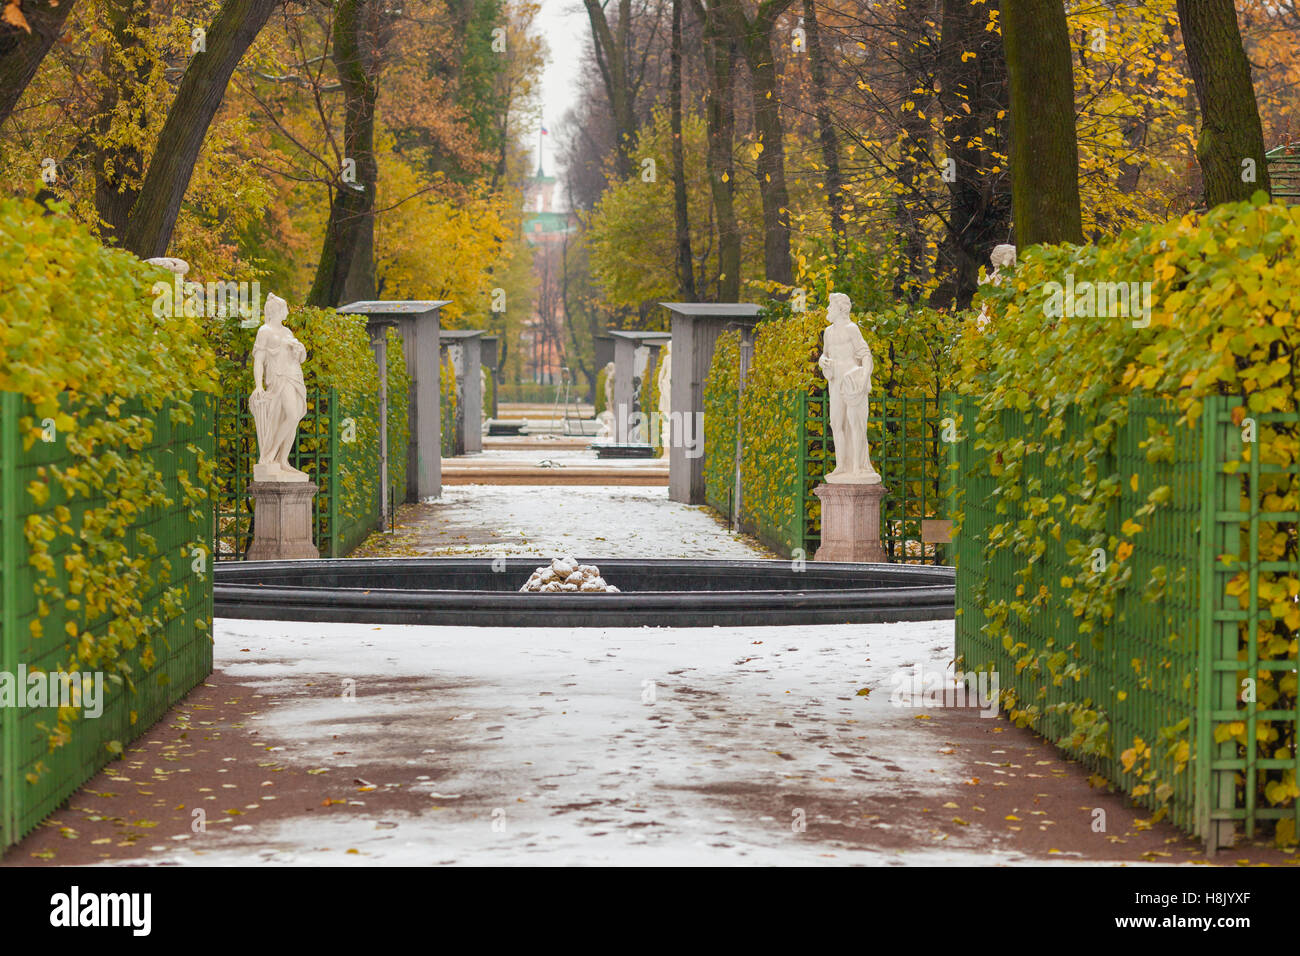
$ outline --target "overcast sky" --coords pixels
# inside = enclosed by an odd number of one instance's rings
[[[581,64],[580,54],[591,29],[581,0],[541,0],[541,11],[536,22],[548,45],[547,61],[542,78],[542,122],[550,134],[542,138],[544,153],[544,171],[549,175],[556,175],[555,151],[561,123],[577,97],[578,81]],[[535,133],[530,148],[536,160],[537,138]]]

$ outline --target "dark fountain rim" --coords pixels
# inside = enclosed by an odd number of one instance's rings
[[[511,627],[741,626],[945,620],[954,619],[955,573],[952,567],[877,563],[810,562],[806,568],[817,578],[845,585],[801,588],[761,588],[761,577],[790,574],[790,560],[579,558],[580,562],[599,565],[612,584],[642,570],[678,571],[706,576],[709,572],[753,574],[757,586],[748,590],[637,590],[613,594],[540,594],[504,590],[323,587],[282,583],[287,574],[305,579],[324,572],[372,571],[378,574],[418,571],[479,573],[491,571],[494,557],[402,557],[218,563],[215,574],[215,616],[225,618],[298,621],[321,623],[369,623]],[[523,556],[506,558],[503,573],[528,573],[547,562],[545,558]],[[854,586],[867,574],[895,582],[888,585]],[[258,583],[267,576],[279,579],[277,584]]]

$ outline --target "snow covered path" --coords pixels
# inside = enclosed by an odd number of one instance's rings
[[[567,552],[582,557],[707,558],[774,557],[748,535],[734,535],[706,509],[669,501],[666,488],[615,486],[610,487],[491,485],[444,486],[442,497],[400,508],[398,530],[392,534],[375,534],[353,555],[357,557],[491,555],[534,555],[548,559]]]
[[[402,864],[814,863],[831,855],[868,863],[897,857],[887,807],[935,797],[960,785],[965,769],[915,719],[916,711],[889,704],[894,674],[918,661],[941,669],[950,657],[952,624],[826,626],[809,628],[516,630],[319,625],[221,621],[217,630],[217,667],[275,702],[257,726],[265,743],[286,748],[275,757],[318,770],[321,786],[362,780],[381,790],[402,790],[411,809],[377,816],[354,804],[330,816],[296,817],[228,836],[203,862],[237,862],[255,847],[268,862]],[[936,849],[917,855],[915,833],[906,836],[910,862],[990,861],[986,839],[952,840],[939,830],[920,841]],[[347,798],[365,805],[375,792],[347,785]],[[199,862],[186,851],[176,861]],[[354,685],[355,701],[340,695]]]
[[[0,864],[341,865],[951,864],[1207,862],[1197,842],[1089,783],[1088,774],[1031,733],[973,709],[890,699],[915,665],[942,670],[951,657],[952,623],[676,629],[512,629],[312,624],[217,620],[214,675],[97,776]],[[1229,859],[1293,863],[1274,850],[1237,848]]]

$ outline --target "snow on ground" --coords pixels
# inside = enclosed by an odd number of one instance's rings
[[[733,535],[708,511],[670,501],[666,487],[611,486],[559,486],[460,485],[444,487],[442,495],[401,512],[399,529],[392,535],[374,535],[356,556],[382,556],[386,553],[441,555],[536,555],[548,558],[568,552],[582,558],[621,557],[662,558],[745,558],[772,557],[748,537]]]
[[[508,464],[535,465],[545,460],[555,461],[560,467],[640,468],[656,467],[667,470],[667,460],[659,457],[625,458],[598,458],[590,448],[554,445],[539,442],[536,450],[510,449],[487,449],[478,453],[443,460],[444,466],[448,463],[458,466],[468,466],[480,463],[496,466]]]
[[[937,864],[1010,862],[1020,857],[977,840],[958,847],[918,833],[908,833],[909,847],[890,849],[889,823],[868,821],[884,805],[933,798],[960,783],[961,768],[926,746],[913,711],[889,704],[895,674],[916,664],[941,668],[952,658],[952,622],[767,628],[510,629],[316,624],[219,620],[216,627],[216,666],[272,701],[258,727],[261,739],[285,747],[276,759],[346,778],[361,753],[377,787],[403,776],[427,798],[427,810],[376,817],[357,807],[346,815],[317,813],[261,824],[194,855],[197,845],[150,861],[215,865],[245,863],[256,854],[270,864],[810,864],[831,862]],[[342,688],[346,679],[355,680],[355,701],[331,688]],[[800,811],[806,814],[807,831],[791,828]]]

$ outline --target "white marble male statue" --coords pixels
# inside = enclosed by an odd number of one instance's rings
[[[301,366],[306,357],[306,349],[282,323],[288,311],[284,300],[272,294],[267,298],[263,315],[264,321],[257,334],[253,351],[254,389],[250,396],[249,405],[256,427],[259,459],[254,468],[254,480],[260,482],[306,482],[307,474],[292,467],[287,460],[300,422],[306,412],[306,391]]]
[[[830,419],[835,451],[836,467],[823,478],[828,483],[876,484],[882,480],[871,464],[867,439],[867,428],[873,361],[870,350],[859,328],[851,319],[849,297],[842,293],[830,293],[828,307],[828,325],[823,334],[823,353],[817,361],[829,384]]]

